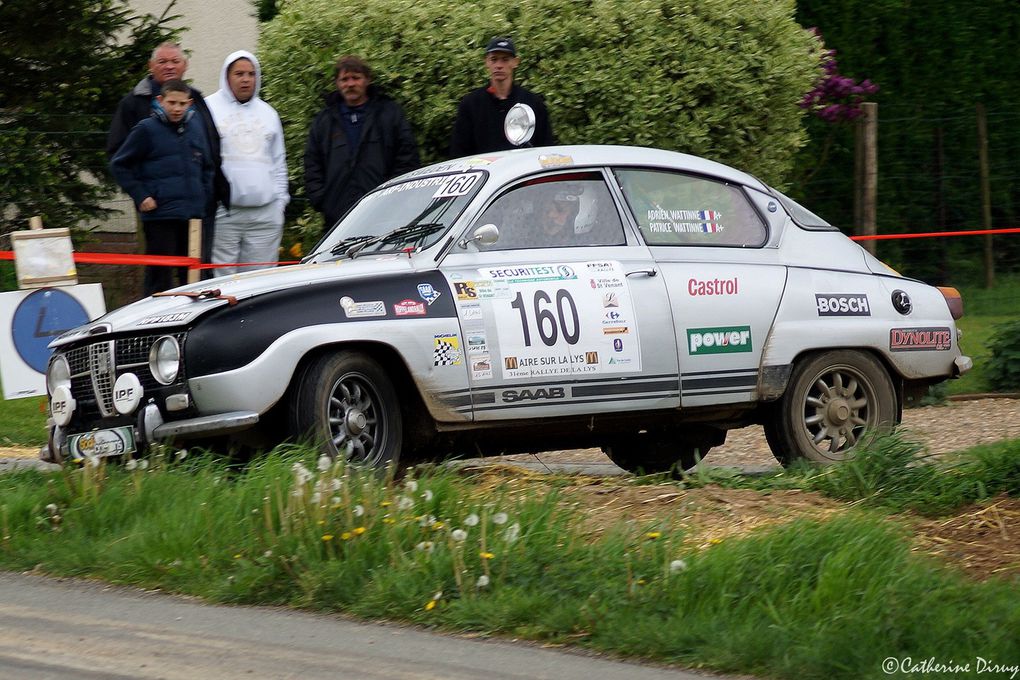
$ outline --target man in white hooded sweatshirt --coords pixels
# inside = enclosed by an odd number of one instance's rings
[[[220,89],[205,99],[221,139],[222,168],[231,185],[230,210],[220,208],[217,214],[211,261],[216,264],[260,263],[261,267],[220,267],[215,270],[216,275],[233,274],[240,270],[256,269],[277,263],[284,218],[284,210],[289,200],[286,159],[282,124],[276,110],[258,97],[262,79],[260,65],[254,55],[246,51],[236,51],[226,57],[220,76]]]

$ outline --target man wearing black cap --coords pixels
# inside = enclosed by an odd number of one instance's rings
[[[536,128],[530,146],[545,146],[556,144],[547,110],[541,97],[513,83],[513,73],[520,63],[513,41],[507,37],[494,37],[488,42],[485,52],[485,65],[490,77],[489,85],[472,91],[461,100],[453,130],[450,148],[451,158],[514,148],[504,135],[504,120],[507,113],[514,104],[521,103],[531,106],[536,116]]]

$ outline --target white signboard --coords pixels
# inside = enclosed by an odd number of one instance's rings
[[[101,283],[0,293],[0,375],[2,379],[5,399],[45,395],[45,371],[51,351],[47,346],[54,338],[71,329],[91,321],[105,313],[105,305]]]
[[[640,349],[637,326],[624,272],[617,261],[512,265],[478,269],[477,281],[456,282],[459,313],[464,321],[469,357],[478,356],[477,365],[472,362],[472,376],[475,380],[491,377],[494,371],[490,361],[491,339],[480,333],[471,333],[467,318],[478,303],[490,305],[497,332],[496,342],[501,356],[500,370],[504,380],[526,378],[640,371]]]

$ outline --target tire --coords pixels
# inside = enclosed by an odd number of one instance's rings
[[[713,446],[722,444],[725,439],[725,432],[714,430],[703,432],[699,431],[679,432],[642,432],[615,438],[601,447],[607,456],[619,467],[637,475],[648,474],[670,473],[675,477],[681,477],[682,473],[695,467],[700,460],[705,458]]]
[[[359,352],[342,351],[323,356],[313,361],[302,374],[291,399],[289,417],[291,432],[298,440],[309,439],[331,458],[341,457],[355,464],[380,469],[399,464],[403,433],[401,408],[392,382],[386,372],[375,360]]]
[[[796,364],[786,391],[764,424],[766,439],[776,459],[785,466],[801,459],[824,463],[839,462],[853,457],[857,446],[865,432],[894,427],[898,413],[895,388],[888,373],[881,363],[870,354],[849,350],[839,350],[814,355]]]

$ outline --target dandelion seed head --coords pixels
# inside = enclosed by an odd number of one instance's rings
[[[50,502],[45,508],[48,513],[52,516],[57,514],[58,508],[56,504]]]
[[[148,459],[142,459],[138,461],[138,468],[143,471],[149,468],[149,463]]]
[[[418,490],[418,482],[414,480],[407,480],[405,483],[405,487],[408,491],[412,493]]]
[[[467,532],[462,529],[456,529],[451,532],[451,538],[456,541],[461,542],[467,539]]]
[[[263,554],[264,557],[268,558],[272,557],[273,553],[271,549],[267,549]]]
[[[125,469],[129,471],[133,471],[137,468],[138,464],[137,460],[131,459],[125,462]]]
[[[478,577],[476,584],[476,587],[481,588],[487,588],[490,584],[490,576],[483,574]]]
[[[432,601],[437,601],[441,599],[443,595],[443,591],[440,590],[435,593],[432,598]]]
[[[434,495],[432,491],[428,489],[425,489],[422,494],[423,499],[427,502],[429,502],[433,499]]]
[[[188,453],[188,449],[181,449],[176,452],[175,456],[178,461],[183,460],[187,457]]]
[[[321,494],[320,492],[316,492],[311,495],[310,501],[314,504],[318,504],[321,500]]]
[[[493,515],[492,520],[493,524],[501,525],[505,524],[508,520],[508,515],[504,512],[498,512]]]
[[[513,543],[519,538],[520,534],[520,524],[516,522],[507,527],[504,536],[504,538],[507,543]]]
[[[473,513],[469,515],[464,519],[464,524],[471,527],[476,526],[479,522],[479,518],[477,514]]]
[[[341,500],[339,496],[333,496],[330,500],[331,505],[335,508],[339,508],[342,504]]]
[[[339,478],[335,478],[331,480],[330,485],[331,490],[335,492],[340,490],[342,486],[342,482]]]
[[[359,504],[360,505],[355,505],[352,511],[353,516],[358,517],[363,516],[365,511],[363,506]]]
[[[398,500],[397,507],[401,510],[405,510],[409,509],[414,506],[414,501],[409,497],[405,496],[401,496]]]
[[[321,472],[325,472],[330,468],[332,461],[329,456],[325,455],[321,455],[318,459],[317,464],[317,469]]]
[[[431,553],[434,549],[434,543],[431,541],[424,541],[420,542],[416,545],[416,549],[423,552]]]
[[[670,572],[674,573],[686,570],[687,568],[687,564],[685,560],[680,559],[676,559],[671,561],[669,566]]]

